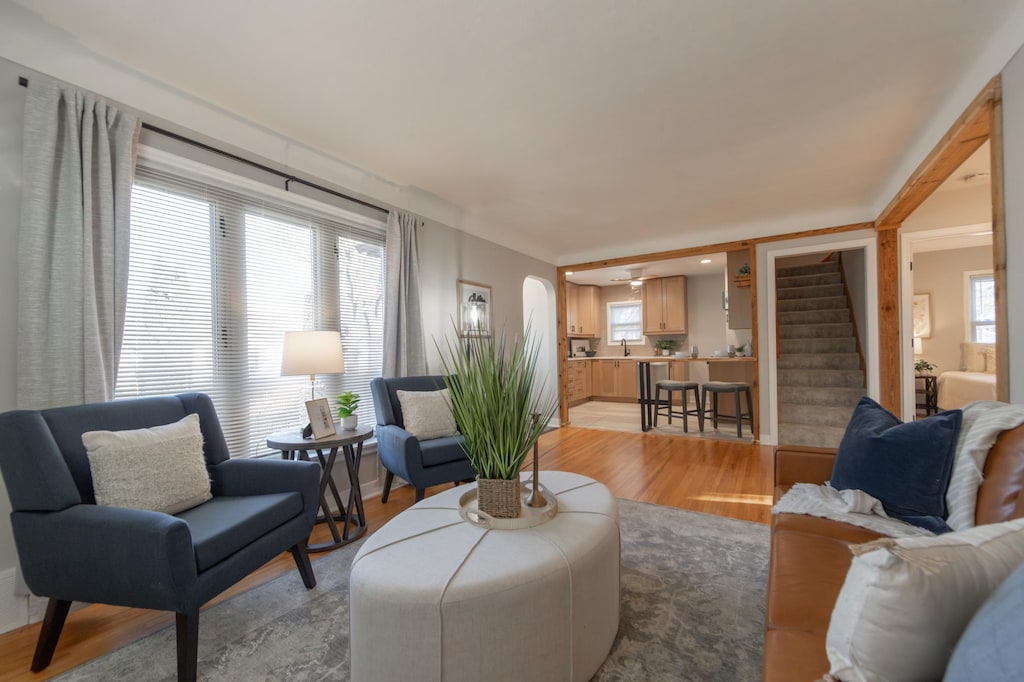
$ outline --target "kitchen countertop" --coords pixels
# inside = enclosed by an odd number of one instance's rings
[[[571,361],[576,360],[632,360],[654,362],[674,361],[699,362],[704,361],[727,362],[752,362],[756,360],[756,357],[742,356],[731,357],[722,356],[718,357],[714,356],[704,356],[693,358],[686,356],[681,357],[671,356],[648,356],[632,355],[628,356],[616,355],[610,356],[576,357],[567,358]]]

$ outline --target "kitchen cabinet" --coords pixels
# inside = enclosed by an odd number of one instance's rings
[[[731,252],[727,254],[727,274],[729,309],[728,314],[728,328],[733,329],[752,329],[752,289],[748,282],[747,286],[740,286],[737,282],[737,271],[744,265],[748,265],[751,261],[749,250]]]
[[[646,280],[643,284],[642,300],[643,306],[643,334],[648,335],[671,334],[687,334],[686,287],[686,276],[673,276]]]
[[[637,361],[626,359],[605,359],[592,361],[592,389],[593,397],[628,400],[636,400],[638,396],[637,391]]]
[[[590,398],[592,394],[592,378],[591,361],[587,360],[577,360],[569,362],[567,388],[567,398],[570,404],[573,405],[584,402]]]
[[[578,285],[567,282],[566,287],[567,334],[571,337],[597,337],[599,292],[598,287],[589,285]]]

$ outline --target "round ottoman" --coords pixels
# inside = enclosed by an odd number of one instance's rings
[[[605,486],[584,476],[566,472],[541,471],[540,482],[558,497],[558,514],[548,522],[530,529],[488,530],[468,523],[459,516],[459,498],[471,488],[461,486],[424,500],[395,517],[363,544],[353,562],[350,582],[351,670],[354,681],[436,680],[457,681],[589,680],[606,658],[617,632],[619,619],[619,571],[620,543],[616,500]]]

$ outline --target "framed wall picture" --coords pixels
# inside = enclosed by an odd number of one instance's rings
[[[313,438],[318,439],[330,436],[336,434],[335,426],[328,401],[325,397],[320,399],[310,400],[305,403],[310,422]]]
[[[491,336],[492,320],[492,301],[491,286],[460,279],[457,283],[458,301],[458,326],[460,334],[464,337],[487,337]]]
[[[916,338],[931,338],[930,312],[930,294],[914,294],[912,307],[913,335]]]

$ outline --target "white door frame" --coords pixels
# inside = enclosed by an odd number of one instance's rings
[[[759,381],[760,385],[761,443],[769,445],[778,445],[778,383],[776,328],[777,323],[776,296],[776,260],[781,258],[824,251],[865,249],[866,321],[857,320],[858,326],[864,333],[865,342],[862,348],[865,357],[867,394],[877,399],[880,390],[878,336],[879,324],[877,258],[877,239],[874,230],[859,230],[854,232],[832,234],[793,240],[757,244],[758,319],[767,322],[758,328]]]

